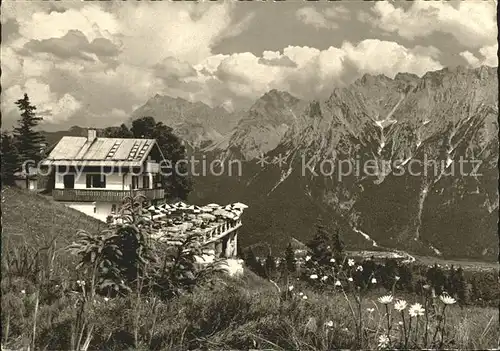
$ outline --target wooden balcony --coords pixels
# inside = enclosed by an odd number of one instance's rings
[[[235,221],[230,221],[221,223],[205,229],[203,234],[200,240],[202,245],[206,245],[217,242],[221,241],[222,239],[242,226],[241,218]],[[159,230],[151,236],[153,239],[157,239],[163,242],[165,242],[171,245],[182,245],[182,240],[186,239],[190,232],[174,232],[176,233],[169,232],[169,227]]]
[[[84,189],[53,189],[52,194],[54,200],[59,201],[84,202],[92,202],[96,201],[109,202],[120,202],[124,197],[132,195],[134,196],[143,195],[149,200],[158,200],[164,198],[164,189],[149,189],[123,190],[106,190]]]

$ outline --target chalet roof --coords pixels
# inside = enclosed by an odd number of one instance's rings
[[[41,162],[42,165],[55,165],[74,166],[78,165],[93,166],[113,166],[117,165],[124,166],[141,166],[156,143],[155,139],[136,139],[114,138],[96,138],[90,142],[86,137],[64,136],[52,150],[46,159]]]

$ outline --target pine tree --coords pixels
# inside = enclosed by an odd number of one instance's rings
[[[293,273],[296,272],[296,264],[295,253],[292,247],[291,243],[289,243],[285,251],[285,255],[284,260],[286,265],[286,269],[289,273]]]
[[[19,156],[18,151],[15,145],[13,137],[6,133],[2,132],[1,137],[1,176],[2,185],[13,185],[15,180],[14,175],[15,171],[19,168]]]
[[[321,265],[329,264],[331,258],[333,258],[332,243],[332,237],[323,224],[321,217],[318,217],[316,225],[316,232],[312,240],[306,245],[310,248],[312,255],[311,260]]]
[[[396,280],[395,279],[396,276],[398,271],[398,264],[396,260],[392,258],[386,258],[385,261],[381,274],[382,282],[381,282],[384,287],[389,290],[392,289],[393,286]]]
[[[446,277],[442,269],[436,264],[435,264],[427,270],[426,277],[429,282],[431,285],[435,290],[436,294],[440,295],[443,291],[445,280],[446,282]]]
[[[247,251],[245,255],[245,259],[244,260],[247,267],[252,271],[258,275],[265,278],[265,273],[264,268],[255,255],[255,254],[251,248],[250,247]]]
[[[35,116],[36,107],[30,103],[28,95],[25,93],[23,98],[15,102],[21,113],[21,117],[18,122],[18,126],[14,130],[16,145],[19,152],[21,164],[26,161],[33,161],[36,165],[42,156],[40,147],[45,138],[40,133],[34,130],[34,129],[43,118]]]
[[[406,290],[407,291],[412,292],[413,290],[413,273],[409,265],[403,264],[399,266],[398,272],[400,279],[398,283],[401,288]]]
[[[452,296],[455,296],[457,292],[457,282],[456,271],[453,265],[451,265],[450,270],[447,272],[448,274],[445,281],[444,288],[445,291]]]
[[[464,305],[468,303],[469,294],[468,293],[468,285],[466,280],[464,274],[462,267],[459,267],[457,270],[455,275],[456,279],[456,291],[458,300],[461,305]]]
[[[271,279],[276,270],[276,264],[274,259],[272,255],[270,254],[266,257],[265,264],[265,270],[267,278]]]
[[[345,246],[338,229],[336,229],[333,235],[332,242],[333,249],[333,253],[337,262],[341,262],[343,259]]]

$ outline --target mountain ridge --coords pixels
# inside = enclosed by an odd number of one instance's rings
[[[363,245],[360,233],[371,227],[370,238],[385,245],[431,254],[495,257],[495,238],[498,204],[497,182],[498,134],[498,92],[497,68],[466,69],[459,67],[426,73],[422,78],[402,74],[393,79],[383,76],[364,76],[347,87],[335,89],[327,100],[309,103],[305,110],[287,130],[274,150],[262,153],[272,159],[285,156],[285,164],[279,169],[272,163],[259,169],[255,167],[240,179],[233,182],[232,194],[242,201],[250,201],[248,235],[264,240],[277,232],[283,233],[275,236],[276,246],[283,247],[290,236],[303,239],[311,235],[310,228],[320,207],[342,225],[353,245]],[[313,169],[317,170],[322,161],[333,155],[338,161],[359,160],[361,164],[372,161],[379,167],[379,172],[371,176],[350,174],[338,182],[330,176],[320,177],[300,174],[301,158],[312,159]],[[397,177],[393,168],[384,166],[384,162],[400,161],[403,165],[417,161],[423,162],[426,157],[443,167],[434,175]],[[481,161],[484,177],[461,175],[448,177],[442,172],[448,172],[464,158]],[[460,242],[459,247],[452,245],[446,250],[445,240]],[[217,201],[218,196],[208,196],[204,190],[203,199]],[[476,230],[481,231],[472,239],[465,238]],[[286,215],[278,212],[286,204]],[[224,179],[224,184],[230,184],[229,179]],[[432,232],[441,232],[436,238]],[[445,217],[440,221],[438,214]]]
[[[241,241],[245,246],[264,240],[281,250],[292,236],[304,241],[311,236],[315,219],[319,213],[341,229],[349,246],[373,248],[373,244],[425,254],[490,259],[494,257],[498,249],[495,245],[498,214],[498,169],[498,68],[482,66],[474,69],[455,67],[426,73],[421,77],[408,73],[398,73],[392,78],[382,75],[364,75],[347,86],[335,88],[327,99],[307,101],[274,89],[264,94],[246,111],[218,113],[208,105],[192,103],[186,100],[158,95],[134,112],[133,118],[150,115],[172,126],[175,132],[191,146],[190,153],[208,160],[241,160],[244,170],[241,176],[210,176],[195,178],[196,187],[189,200],[195,203],[241,201],[250,205],[245,221]],[[358,161],[361,165],[371,162],[377,166],[377,174],[346,174],[340,181],[338,170],[328,176],[314,176],[308,168],[318,171],[324,160],[337,162]],[[404,168],[427,159],[442,167],[426,175],[397,175],[396,161]],[[458,174],[447,176],[464,159],[481,162],[481,177]],[[265,156],[269,161],[261,167],[255,161]],[[303,175],[303,159],[310,161]],[[281,158],[279,167],[274,161]]]

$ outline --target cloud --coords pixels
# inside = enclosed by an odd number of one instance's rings
[[[183,61],[180,61],[175,58],[170,56],[164,59],[159,63],[154,66],[156,76],[167,80],[167,81],[172,79],[177,80],[185,78],[194,76],[197,74],[195,69],[188,63]]]
[[[350,17],[350,11],[344,6],[339,4],[328,8],[324,12],[326,17],[330,18],[343,19],[349,19]]]
[[[77,100],[69,93],[59,96],[51,91],[49,86],[35,79],[28,79],[23,86],[15,85],[2,92],[2,106],[3,112],[15,118],[19,118],[15,101],[23,97],[24,93],[28,94],[30,98],[30,102],[37,107],[37,115],[43,118],[42,124],[53,123],[57,123],[69,119],[73,113],[81,108],[81,103]]]
[[[496,42],[497,32],[495,5],[490,1],[462,1],[457,3],[429,1],[415,1],[407,11],[395,7],[391,2],[376,2],[372,9],[371,15],[365,13],[358,18],[388,33],[395,33],[406,39],[413,40],[418,37],[426,37],[434,33],[445,33],[454,37],[458,42],[466,47],[477,48],[490,45]]]
[[[8,42],[9,42],[14,39],[13,38],[17,37],[19,29],[19,23],[13,18],[6,18],[4,22],[2,19],[2,27],[1,31],[2,37],[2,41],[4,45]]]
[[[325,15],[317,10],[313,7],[304,7],[296,11],[296,15],[297,19],[301,21],[305,24],[313,26],[318,29],[322,28],[329,29],[333,29],[338,28],[338,24],[334,22],[329,20]]]
[[[298,97],[309,99],[329,96],[335,86],[345,85],[365,74],[384,74],[392,78],[399,72],[410,72],[421,76],[430,70],[436,70],[443,67],[439,61],[440,53],[437,48],[418,46],[408,48],[393,42],[377,40],[365,40],[357,44],[346,42],[339,47],[333,47],[323,50],[308,47],[292,46],[285,48],[282,52],[266,51],[259,56],[252,53],[238,53],[230,55],[213,55],[194,67],[199,74],[186,79],[191,85],[188,93],[185,86],[166,87],[164,93],[189,99],[200,100],[212,106],[226,105],[231,106],[248,106],[257,98],[271,89],[285,90]],[[281,64],[288,61],[294,64]]]
[[[223,53],[213,53],[214,48],[224,38],[242,33],[253,21],[252,14],[235,19],[233,2],[213,3],[143,2],[139,3],[127,3],[85,4],[66,8],[63,4],[54,11],[39,7],[38,3],[28,11],[17,6],[5,15],[2,8],[2,18],[16,18],[19,26],[6,47],[2,47],[2,111],[8,110],[10,118],[18,118],[13,103],[26,91],[39,110],[47,114],[47,122],[59,123],[66,126],[75,124],[101,126],[113,125],[123,122],[132,111],[157,93],[232,109],[245,108],[270,89],[285,90],[298,97],[309,99],[327,97],[335,87],[347,84],[366,73],[383,74],[392,77],[399,72],[409,72],[421,75],[428,71],[442,68],[441,52],[432,45],[405,46],[395,42],[372,39],[348,42],[322,49],[291,45],[276,51]],[[302,19],[319,28],[335,28],[337,21],[348,19],[350,12],[339,5],[320,12],[311,7],[298,9]],[[473,51],[477,57],[486,57],[490,51]],[[321,21],[313,21],[315,14],[322,16],[327,27],[322,26]]]
[[[152,95],[164,91],[181,96],[194,96],[198,99],[207,98],[196,93],[201,85],[188,80],[199,74],[192,66],[212,56],[212,47],[222,38],[233,36],[244,31],[251,21],[251,14],[235,21],[232,16],[233,5],[229,3],[208,4],[146,3],[136,4],[128,2],[117,4],[88,4],[71,6],[57,3],[55,9],[47,3],[43,6],[38,3],[8,5],[2,8],[2,22],[16,20],[19,24],[10,26],[9,45],[2,47],[2,111],[14,109],[3,99],[8,95],[11,102],[26,90],[41,110],[51,111],[50,119],[63,121],[74,119],[73,123],[112,124],[123,118],[123,112],[130,114],[134,106],[142,104]],[[30,88],[36,80],[39,91]],[[58,107],[68,109],[64,114]],[[12,114],[6,119],[18,117]]]
[[[419,46],[408,48],[393,42],[374,40],[365,40],[356,44],[345,42],[339,47],[333,47],[323,50],[308,47],[290,46],[281,51],[266,51],[259,55],[251,53],[237,53],[229,55],[210,55],[195,65],[169,56],[150,68],[122,63],[112,70],[96,69],[94,65],[67,63],[45,68],[51,72],[47,77],[38,73],[39,88],[28,90],[28,94],[45,92],[43,96],[34,95],[33,102],[42,101],[41,105],[45,110],[47,105],[58,105],[61,96],[69,92],[76,102],[69,110],[77,117],[84,117],[87,124],[98,125],[111,125],[124,121],[124,113],[131,113],[133,107],[141,104],[157,93],[183,98],[192,101],[201,101],[212,106],[225,106],[229,108],[247,107],[257,98],[271,89],[285,90],[298,97],[309,99],[329,96],[335,86],[347,84],[366,73],[383,74],[392,77],[399,72],[409,72],[421,75],[430,70],[440,69],[439,52],[436,48]],[[59,117],[63,122],[69,118],[52,106],[52,120]],[[35,68],[24,70],[34,76]],[[20,87],[16,92],[16,99],[22,91]],[[41,79],[46,79],[42,86]]]
[[[91,41],[97,38],[104,37],[110,39],[121,31],[121,26],[115,15],[105,11],[98,5],[91,4],[76,9],[72,8],[62,12],[36,12],[27,20],[20,23],[20,33],[24,38],[39,40],[64,37],[70,30],[77,30],[83,33],[87,39]],[[16,10],[21,6],[30,7],[25,4],[16,6]]]
[[[60,59],[65,60],[75,58],[92,62],[96,58],[103,62],[118,55],[120,50],[109,39],[103,38],[95,38],[91,43],[81,31],[77,30],[70,30],[63,36],[59,38],[52,38],[39,40],[35,39],[31,40],[24,45],[24,48],[32,53],[44,52],[52,54]]]
[[[164,2],[160,3],[150,2],[141,2],[139,6],[130,5],[117,7],[117,15],[121,24],[121,39],[123,43],[123,62],[136,65],[147,66],[156,64],[159,58],[173,56],[180,60],[192,64],[196,64],[212,54],[212,47],[222,38],[240,33],[250,22],[249,17],[245,17],[242,21],[234,23],[231,15],[234,4],[228,2],[220,3],[194,3]]]
[[[335,29],[339,28],[338,21],[336,20],[343,19],[350,19],[350,12],[345,6],[341,5],[335,5],[327,8],[323,11],[319,11],[314,7],[310,6],[301,8],[297,10],[295,14],[297,19],[305,24],[310,25],[316,28],[321,29]]]
[[[498,46],[496,45],[489,46],[483,47],[479,49],[479,58],[475,55],[469,51],[465,51],[460,53],[460,54],[467,62],[471,67],[477,67],[483,65],[494,67],[498,67],[498,58],[497,54]]]
[[[285,56],[280,56],[282,57],[267,59],[269,58],[259,58],[259,59],[258,63],[261,64],[271,66],[293,67],[297,67],[296,63],[292,61],[289,57]]]

